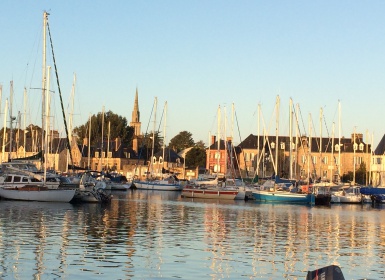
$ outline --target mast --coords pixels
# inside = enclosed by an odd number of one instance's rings
[[[278,173],[278,154],[279,146],[278,142],[279,124],[279,115],[280,99],[279,94],[276,99],[276,137],[275,154],[275,174],[277,177]]]
[[[110,127],[111,123],[109,120],[108,125],[108,134],[107,149],[107,161],[106,165],[107,167],[107,171],[109,168],[109,158],[110,142]]]
[[[340,181],[341,169],[341,107],[340,100],[338,105],[339,111],[339,140],[338,157],[338,181]]]
[[[293,114],[292,109],[293,103],[292,98],[290,98],[289,107],[289,164],[290,168],[289,169],[289,179],[292,179],[293,177],[293,166],[292,149],[293,142],[292,135],[292,130]]]
[[[355,173],[356,165],[356,144],[357,146],[356,141],[356,127],[354,127],[354,132],[353,149],[353,185],[355,185],[355,175],[356,171]]]
[[[2,162],[6,161],[5,160],[5,154],[6,138],[7,134],[6,133],[7,127],[6,125],[7,121],[8,105],[8,100],[7,98],[5,102],[4,117],[4,121],[3,128],[4,126],[3,137],[2,154]]]
[[[13,94],[13,81],[11,81],[10,84],[10,135],[9,152],[9,160],[10,162],[12,157],[13,135],[13,120],[16,119],[12,116]]]
[[[312,160],[311,152],[312,144],[311,146],[312,140],[312,134],[311,117],[311,113],[309,113],[309,135],[308,152],[308,185],[310,185],[310,173],[311,175],[310,168],[310,163]]]
[[[322,179],[322,161],[323,163],[322,158],[322,124],[323,114],[323,110],[324,109],[320,108],[320,147],[319,151],[320,155],[319,154],[320,160],[320,166],[319,175]]]
[[[75,89],[76,79],[76,75],[74,72],[72,88],[71,93],[71,103],[69,119],[69,126],[68,137],[72,143],[73,120],[74,102]],[[71,151],[69,148],[67,151],[67,157],[66,172],[68,172],[68,163],[70,156]]]
[[[334,155],[334,149],[335,149],[334,145],[335,129],[335,124],[333,121],[332,130],[332,143],[331,147],[332,145],[331,153],[332,153],[331,155],[332,161],[331,165],[332,169],[331,175],[330,182],[333,182],[333,178],[334,174],[333,169],[334,171],[334,162],[335,164]]]
[[[219,104],[218,111],[217,128],[217,134],[218,138],[217,143],[217,176],[221,169],[220,166],[220,125],[221,113],[220,106]]]
[[[24,107],[23,124],[23,128],[25,129],[23,135],[23,139],[24,153],[24,157],[26,157],[26,131],[27,133],[26,128],[27,130],[26,125],[26,107],[27,95],[27,91],[25,87],[24,90]]]
[[[44,115],[45,113],[45,109],[46,83],[46,55],[46,31],[47,27],[48,17],[49,14],[45,11],[44,10],[43,17],[43,46],[42,67],[42,115],[41,144],[41,149],[43,152],[44,146],[44,137],[45,119]]]
[[[91,115],[90,113],[89,120],[89,125],[88,140],[88,164],[87,162],[88,166],[88,170],[92,169],[91,168],[90,163],[90,157],[91,149],[90,151],[91,141]]]
[[[102,110],[102,131],[101,148],[101,160],[100,171],[103,171],[103,162],[104,156],[103,158],[104,148],[104,114],[105,108],[103,105]]]
[[[154,115],[153,132],[152,146],[151,153],[151,159],[150,163],[151,167],[151,174],[153,174],[153,160],[154,154],[155,142],[155,138],[156,122],[156,118],[157,102],[157,97],[155,97],[154,106]]]
[[[49,123],[48,119],[49,113],[49,94],[46,94],[45,103],[46,107],[45,116],[45,123],[46,127],[44,128],[46,132],[44,136],[44,150],[43,148],[44,154],[43,156],[44,160],[44,174],[43,179],[44,177],[44,183],[46,183],[47,164],[48,160],[47,157],[48,153],[47,148],[48,150],[48,139]],[[49,65],[47,68],[46,88],[47,89],[49,89],[50,85],[50,71],[51,67]]]
[[[257,133],[258,131],[257,138],[257,149],[258,153],[257,168],[258,181],[255,183],[258,183],[259,179],[259,166],[261,155],[260,157],[260,152],[262,152],[264,157],[265,152],[260,150],[260,119],[261,109],[261,105],[259,102],[258,107],[258,115],[257,120],[258,118],[257,129]],[[264,164],[263,165],[264,167]],[[264,174],[263,175],[264,177]]]
[[[163,131],[163,152],[162,157],[163,159],[162,164],[162,168],[161,173],[162,175],[163,166],[164,168],[165,155],[165,151],[166,135],[166,130],[167,114],[167,101],[166,101],[164,106],[165,114],[165,119]]]

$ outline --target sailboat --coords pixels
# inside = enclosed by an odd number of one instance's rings
[[[138,180],[133,182],[133,186],[137,189],[153,190],[174,191],[179,191],[183,189],[182,185],[178,178],[174,175],[170,175],[169,177],[160,179],[155,179],[148,176],[146,180],[142,181]],[[151,159],[149,165],[149,170],[148,175],[153,175],[154,168],[154,164],[156,159],[154,156],[155,138],[156,110],[157,104],[157,97],[155,97],[154,106],[155,109],[154,114],[154,118],[153,123],[154,121],[152,140]],[[165,104],[165,113],[167,110],[167,101]],[[163,151],[166,149],[163,143]],[[163,141],[165,144],[165,135]],[[164,126],[164,134],[165,132],[165,124]],[[163,158],[164,160],[164,155]]]
[[[192,182],[184,187],[182,191],[182,197],[187,198],[195,198],[216,199],[235,200],[241,191],[241,195],[239,199],[245,199],[245,192],[236,185],[235,179],[231,187],[231,180],[227,181],[226,176],[224,181],[218,181],[218,175],[221,171],[221,158],[225,157],[226,165],[227,152],[226,141],[221,140],[220,127],[221,122],[220,118],[221,114],[220,106],[219,105],[217,115],[218,113],[218,135],[217,146],[216,159],[217,161],[214,170],[218,173],[213,184],[211,181],[207,181],[207,183],[203,184],[199,181]],[[224,142],[224,148],[225,152],[221,154],[221,143]]]
[[[253,196],[256,201],[271,202],[287,203],[304,204],[308,204],[313,205],[315,202],[315,195],[312,193],[302,193],[294,192],[287,189],[286,182],[279,182],[277,177],[275,180],[267,180],[260,188],[253,191]],[[279,108],[280,99],[277,95],[276,102],[276,143],[278,143],[278,130]],[[276,164],[277,164],[278,153],[278,149],[276,149],[275,162],[274,166],[275,168],[275,174],[277,174]],[[291,111],[291,101],[290,103],[290,113]],[[270,143],[268,143],[269,147],[270,150]],[[291,123],[290,128],[291,130]]]
[[[53,202],[68,202],[72,200],[75,194],[75,189],[61,189],[58,184],[47,184],[47,164],[45,160],[44,165],[44,171],[43,176],[38,177],[33,172],[27,173],[29,170],[23,170],[19,168],[15,168],[16,165],[11,166],[6,164],[3,167],[7,170],[0,178],[0,196],[5,199],[14,200]],[[43,58],[43,95],[42,124],[43,122],[42,128],[48,131],[48,122],[46,119],[49,113],[49,99],[47,95],[47,89],[49,89],[50,67],[45,67],[45,58]],[[10,124],[11,138],[12,138],[12,123],[14,119],[12,114],[13,84],[11,81],[10,106]],[[47,132],[45,135],[45,139],[43,138],[45,157],[47,150]],[[45,31],[47,23],[48,15],[45,11],[44,14],[44,21],[43,26]],[[12,139],[11,139],[10,146],[10,155],[12,152]],[[44,49],[43,53],[45,54],[45,36],[44,39]]]

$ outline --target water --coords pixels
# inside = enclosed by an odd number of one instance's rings
[[[307,271],[333,264],[340,266],[346,279],[380,279],[385,277],[385,222],[385,208],[368,205],[333,205],[329,208],[274,204],[262,204],[252,201],[219,201],[183,199],[178,192],[135,191],[116,192],[110,205],[85,204],[75,205],[70,204],[0,201],[0,279],[200,279],[305,279]]]

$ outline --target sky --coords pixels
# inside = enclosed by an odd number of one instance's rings
[[[181,131],[190,131],[195,142],[202,141],[208,144],[210,135],[233,136],[236,145],[251,134],[255,135],[264,128],[269,135],[275,135],[276,123],[280,135],[289,136],[289,103],[291,98],[298,111],[298,126],[301,134],[316,137],[350,137],[354,132],[363,133],[365,142],[372,143],[375,149],[385,132],[385,123],[380,117],[385,104],[385,1],[332,0],[320,1],[197,0],[191,1],[170,0],[160,1],[88,1],[14,1],[1,1],[0,82],[2,86],[1,121],[3,126],[5,99],[10,99],[10,82],[13,81],[14,92],[12,105],[13,115],[26,110],[26,123],[41,124],[42,38],[43,11],[49,12],[49,23],[65,110],[71,116],[75,126],[85,124],[90,115],[100,113],[103,109],[127,118],[128,124],[131,120],[136,88],[139,95],[140,119],[143,133],[151,131],[155,125],[165,135],[167,143]],[[51,71],[52,111],[51,126],[64,134],[64,129],[54,71]],[[47,50],[47,64],[54,68],[50,46]],[[166,101],[168,106],[163,121],[159,122]],[[77,76],[72,100],[71,96],[74,72]],[[24,87],[27,91],[28,100],[24,106]],[[275,103],[278,95],[280,100],[279,111]],[[152,110],[157,97],[157,111]]]

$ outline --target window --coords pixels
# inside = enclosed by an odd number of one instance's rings
[[[105,158],[105,152],[103,150],[102,155],[102,157]]]
[[[14,182],[16,183],[21,182],[21,177],[19,176],[14,176]]]
[[[353,150],[356,151],[358,146],[357,143],[354,143],[353,146]]]
[[[328,158],[326,155],[323,159],[323,163],[326,164],[328,164]]]
[[[108,152],[108,157],[111,158],[112,158],[112,152]]]
[[[359,150],[362,151],[364,150],[364,145],[365,144],[361,143],[359,145]]]
[[[317,164],[317,157],[316,156],[312,156],[312,162],[313,164]]]
[[[95,152],[95,157],[98,158],[99,156],[99,152]]]
[[[306,155],[302,155],[302,162],[303,164],[306,163]]]
[[[245,160],[246,162],[249,161],[249,154],[247,153],[245,153]]]
[[[336,144],[335,147],[335,151],[339,151],[340,149],[339,144]]]
[[[362,161],[362,157],[356,157],[356,164],[361,165]]]
[[[280,144],[281,149],[284,150],[285,150],[285,144],[286,143],[282,142]]]
[[[220,159],[220,152],[216,152],[215,155],[215,159]]]

